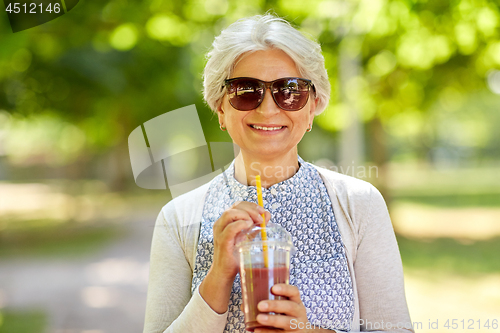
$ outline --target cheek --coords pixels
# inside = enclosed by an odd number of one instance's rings
[[[244,118],[245,114],[240,114],[240,112],[232,109],[226,111],[225,118],[226,123],[228,127],[228,129],[232,129],[233,134],[236,134],[242,131],[243,127],[247,125],[244,124]]]
[[[307,128],[309,125],[310,118],[308,113],[304,113],[304,114],[294,120],[295,126],[301,128]]]
[[[226,118],[228,122],[228,123],[234,126],[238,126],[238,122],[239,124],[241,121],[240,117],[238,117],[238,115],[232,112],[226,114]]]

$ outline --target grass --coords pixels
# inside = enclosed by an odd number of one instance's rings
[[[465,276],[495,273],[500,273],[500,261],[497,257],[500,252],[500,236],[486,240],[465,242],[451,238],[437,238],[429,240],[410,238],[398,235],[397,237],[403,264],[408,268],[428,271],[459,274]]]
[[[413,203],[429,205],[436,207],[500,207],[500,178],[498,174],[499,167],[497,163],[489,166],[477,167],[447,168],[448,169],[435,168],[427,164],[411,163],[391,163],[387,175],[386,181],[393,199]]]
[[[47,317],[46,313],[40,310],[27,310],[23,311],[15,310],[4,310],[0,310],[0,333],[42,333],[46,331],[47,321]]]
[[[0,257],[25,256],[80,256],[97,252],[105,245],[123,235],[123,232],[117,226],[107,225],[79,225],[73,222],[59,223],[51,223],[51,221],[29,221],[29,223],[24,223],[22,228],[16,227],[3,229],[0,233]]]
[[[438,193],[436,194],[432,193],[418,194],[412,194],[394,195],[395,200],[408,202],[428,205],[438,207],[500,207],[500,193],[466,193],[444,194]]]

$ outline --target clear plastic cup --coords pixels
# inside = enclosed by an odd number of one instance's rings
[[[256,319],[257,315],[261,313],[257,308],[258,303],[263,300],[272,300],[287,299],[284,297],[276,296],[271,293],[271,287],[276,284],[282,283],[289,284],[289,272],[290,258],[295,252],[295,248],[292,242],[290,234],[282,227],[273,223],[268,223],[266,227],[267,240],[263,241],[261,232],[262,228],[258,226],[243,232],[238,238],[237,249],[240,267],[240,273],[245,320],[246,330],[252,332],[259,327],[267,327],[258,323]],[[264,255],[268,256],[268,267],[265,266]],[[264,245],[267,245],[267,255],[264,250]]]

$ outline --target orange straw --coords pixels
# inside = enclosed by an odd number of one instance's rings
[[[263,241],[264,261],[265,268],[268,268],[268,254],[267,237],[265,219],[265,213],[263,213],[262,216],[263,220],[261,223],[261,237]],[[261,180],[260,175],[256,175],[256,184],[258,203],[264,209],[263,202],[262,189],[261,184]]]

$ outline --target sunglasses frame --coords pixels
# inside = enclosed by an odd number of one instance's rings
[[[265,92],[268,88],[271,92],[271,94],[276,105],[283,110],[292,112],[301,110],[307,103],[309,99],[310,91],[311,93],[311,88],[314,93],[316,93],[315,87],[311,80],[306,79],[298,77],[287,77],[279,78],[275,80],[271,81],[266,81],[250,77],[237,77],[235,78],[226,79],[222,88],[226,87],[226,89],[229,89],[229,84],[234,81],[244,79],[258,82],[260,86],[264,85],[265,89],[261,99],[256,106],[252,109],[246,110],[242,110],[236,107],[231,101],[231,99],[228,99],[232,107],[239,111],[249,111],[258,108],[263,101],[265,96]],[[308,92],[307,98],[303,106],[297,109],[289,110],[285,109],[279,105],[273,92],[272,88],[274,83],[278,81],[285,80],[287,79],[295,79],[304,81],[307,84]]]

